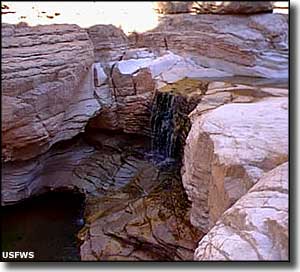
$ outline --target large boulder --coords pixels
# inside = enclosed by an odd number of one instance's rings
[[[224,211],[232,205],[254,185],[264,173],[269,171],[288,159],[288,99],[282,89],[266,88],[264,92],[257,90],[257,95],[251,88],[241,87],[221,91],[224,86],[214,83],[215,87],[207,91],[200,104],[191,114],[192,127],[187,137],[184,155],[184,165],[182,170],[184,186],[192,203],[191,222],[205,232],[212,227]]]
[[[56,142],[71,138],[83,130],[89,118],[99,110],[100,106],[94,96],[94,89],[92,83],[91,67],[94,60],[93,47],[86,32],[75,25],[53,25],[30,27],[26,25],[13,25],[3,24],[2,40],[2,153],[4,161],[23,160],[32,158],[46,151]]]
[[[288,197],[288,163],[284,163],[266,174],[239,200],[229,209],[225,212],[212,229],[204,236],[195,252],[194,260],[209,260],[213,261],[224,260],[238,261],[271,260],[276,261],[289,259],[288,243],[289,243],[288,223],[289,213],[288,206],[289,202]]]
[[[157,27],[147,32],[130,36],[133,44],[138,47],[148,47],[154,50],[163,50],[167,49],[181,56],[187,57],[191,59],[199,65],[210,68],[214,68],[234,75],[270,78],[288,78],[288,15],[282,14],[260,14],[239,16],[235,15],[221,15],[201,14],[197,15],[187,14],[179,14],[177,15],[167,15],[162,17]]]

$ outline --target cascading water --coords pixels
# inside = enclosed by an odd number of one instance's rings
[[[184,142],[190,127],[190,123],[187,114],[189,112],[185,112],[186,100],[184,97],[175,95],[171,92],[157,92],[155,96],[152,109],[151,124],[151,152],[153,160],[160,163],[174,163],[180,161]]]

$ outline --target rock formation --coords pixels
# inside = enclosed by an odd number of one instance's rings
[[[136,47],[147,47],[158,50],[161,49],[167,49],[181,56],[191,59],[197,64],[203,67],[214,68],[229,73],[233,75],[244,76],[272,78],[288,78],[288,16],[281,14],[265,14],[238,16],[234,15],[217,15],[201,14],[197,15],[185,14],[180,14],[176,15],[167,15],[161,18],[158,26],[154,29],[130,38]]]
[[[101,107],[95,98],[92,83],[91,67],[94,61],[93,48],[86,32],[75,25],[59,25],[28,27],[21,25],[16,26],[4,24],[2,28],[2,115],[2,153],[4,161],[25,160],[36,156],[48,150],[54,143],[71,138],[83,130],[86,123]]]
[[[158,13],[163,14],[169,14],[190,13],[192,12],[200,14],[250,14],[266,12],[272,12],[273,8],[273,3],[270,1],[216,1],[188,1],[184,2],[176,1],[171,1],[165,2],[162,1],[154,3],[154,8]]]
[[[223,214],[216,224],[200,242],[195,254],[195,260],[232,260],[236,261],[241,260],[288,260],[289,253],[288,248],[289,241],[288,236],[288,163],[284,163],[262,176],[260,180],[240,199],[229,209]]]
[[[273,3],[270,1],[254,1],[256,2],[250,1],[195,1],[192,7],[193,11],[199,14],[204,14],[202,13],[211,14],[252,14],[259,13],[272,12],[273,8]]]
[[[126,170],[124,167],[123,172],[118,174],[121,176],[128,176],[125,180],[127,185],[120,189],[111,191],[102,198],[95,198],[88,202],[88,207],[86,213],[87,222],[86,226],[79,234],[80,239],[84,241],[81,247],[81,256],[82,260],[176,260],[192,260],[195,247],[195,241],[202,237],[202,233],[190,224],[188,211],[190,203],[188,201],[178,176],[171,172],[161,171],[154,167],[151,163],[141,160],[132,159]],[[133,173],[129,176],[129,172]]]
[[[127,37],[122,30],[112,25],[96,25],[87,29],[88,35],[92,42],[94,46],[95,62],[106,62],[119,60],[127,49],[129,49],[129,41]]]
[[[186,77],[196,77],[200,75],[210,77],[214,76],[218,77],[231,75],[230,74],[213,69],[198,66],[191,61],[187,61],[183,58],[168,51],[163,51],[158,55],[145,48],[129,49],[119,61],[111,61],[107,77],[109,78],[108,83],[104,80],[98,79],[104,83],[96,88],[96,93],[99,98],[102,109],[99,115],[98,115],[89,122],[89,126],[96,128],[113,130],[136,134],[149,135],[151,110],[156,88],[161,88],[167,84],[175,82]]]
[[[193,5],[193,1],[184,1],[186,2],[180,1],[169,1],[167,2],[161,1],[157,2],[154,2],[154,8],[157,13],[162,14],[173,14],[188,13],[192,11]]]
[[[191,113],[192,127],[187,139],[184,155],[183,182],[190,199],[193,203],[191,217],[192,223],[205,232],[211,228],[224,211],[243,195],[256,183],[263,173],[288,160],[288,97],[264,97],[260,91],[261,98],[250,98],[255,92],[245,86],[237,88],[233,88],[231,93],[229,88],[223,93],[209,88],[197,108]],[[239,98],[233,98],[239,91],[243,95]]]
[[[3,154],[2,177],[2,205],[12,204],[47,191],[62,189],[78,190],[86,195],[85,225],[78,236],[82,240],[81,255],[82,260],[192,260],[232,260],[284,260],[288,258],[287,170],[288,150],[288,91],[284,83],[288,75],[288,16],[281,14],[271,14],[272,6],[270,2],[240,2],[171,2],[157,2],[157,11],[163,14],[157,27],[148,32],[125,35],[122,30],[111,25],[97,25],[84,30],[75,25],[54,25],[29,27],[25,24],[14,25],[2,24],[2,150]],[[152,159],[154,151],[172,163],[163,165]],[[179,172],[184,144],[183,165],[180,176]],[[153,151],[148,153],[150,143]]]

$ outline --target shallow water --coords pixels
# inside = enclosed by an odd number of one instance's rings
[[[83,219],[84,200],[83,196],[77,193],[65,192],[51,192],[25,201],[15,205],[2,207],[1,221],[2,251],[33,251],[35,255],[34,260],[67,261],[80,260],[79,245],[76,236],[83,223]]]

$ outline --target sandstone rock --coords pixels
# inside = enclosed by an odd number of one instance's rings
[[[2,186],[1,195],[2,205],[12,204],[35,195],[52,190],[66,188],[71,190],[77,188],[89,197],[102,195],[109,187],[118,188],[126,183],[124,176],[118,177],[118,173],[124,172],[124,169],[131,169],[131,165],[136,164],[136,159],[132,159],[131,153],[131,149],[137,149],[145,146],[145,142],[138,139],[132,135],[127,137],[123,135],[119,136],[118,134],[110,135],[99,135],[95,131],[85,134],[88,142],[93,145],[89,145],[79,137],[73,139],[69,141],[57,144],[44,154],[32,159],[25,161],[9,162],[2,164]],[[100,140],[94,140],[89,137],[89,133],[95,138],[100,137]]]
[[[101,64],[102,63],[94,63],[93,67],[93,71],[94,85],[96,87],[100,87],[106,83],[107,77],[107,76]]]
[[[198,77],[202,76],[209,77],[217,77],[228,76],[231,74],[214,69],[206,68],[199,66],[194,63],[168,51],[161,52],[162,54],[157,56],[146,48],[128,50],[120,61],[110,63],[110,75],[109,86],[96,87],[96,93],[101,105],[102,109],[100,114],[89,122],[89,127],[114,130],[120,130],[127,133],[135,133],[145,135],[150,135],[150,123],[151,109],[155,91],[157,89],[187,77]]]
[[[96,62],[103,62],[103,63],[111,61],[116,61],[120,59],[125,52],[129,47],[129,42],[127,37],[121,29],[116,27],[112,25],[96,25],[87,29],[87,32],[93,44],[94,48],[95,58]]]
[[[164,14],[171,14],[188,13],[195,12],[199,14],[249,14],[267,12],[272,12],[273,8],[273,3],[270,1],[216,1],[186,1],[188,2],[172,1],[166,2],[161,1],[161,2],[154,2],[154,8],[157,13]]]
[[[93,91],[91,66],[93,62],[93,49],[86,32],[75,25],[61,25],[39,26],[33,27],[8,25],[4,24],[2,36],[2,113],[2,149],[4,161],[22,160],[31,158],[46,151],[56,142],[71,138],[83,130],[89,118],[99,110],[100,106],[94,96]]]
[[[265,172],[269,171],[288,159],[288,99],[284,97],[265,98],[251,103],[235,103],[222,105],[226,99],[216,109],[203,109],[197,112],[197,108],[191,115],[192,127],[186,141],[184,157],[183,178],[183,184],[192,203],[191,222],[204,231],[208,231],[218,219],[220,215],[253,186]],[[203,99],[198,107],[207,102]]]
[[[197,13],[201,13],[201,14],[205,13],[210,14],[249,14],[267,12],[272,12],[273,8],[273,3],[270,1],[214,1],[194,1],[192,9]]]
[[[200,242],[194,256],[194,260],[230,260],[235,261],[258,260],[289,260],[288,243],[289,243],[288,224],[288,163],[284,163],[262,176],[260,180],[248,192],[229,209],[223,214],[216,224]]]
[[[163,50],[167,49],[179,55],[193,60],[197,65],[208,68],[212,68],[235,75],[256,77],[273,78],[288,78],[288,16],[283,14],[263,14],[239,16],[229,15],[210,15],[202,14],[198,15],[184,14],[177,15],[167,15],[161,18],[158,26],[153,30],[130,37],[130,39],[136,47],[147,47],[153,50]]]

